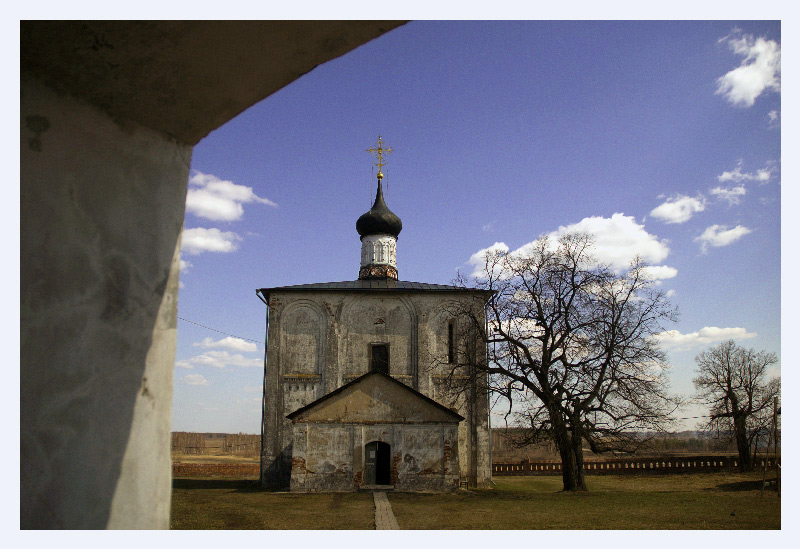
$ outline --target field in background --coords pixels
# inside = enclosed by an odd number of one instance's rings
[[[260,435],[244,434],[172,432],[172,460],[177,463],[259,463]],[[653,441],[636,456],[646,456],[736,455],[736,448],[729,443],[722,443],[709,439],[694,431],[661,436]],[[548,444],[529,445],[521,447],[514,443],[519,430],[495,428],[492,431],[492,449],[493,463],[503,463],[516,464],[524,461],[551,460],[558,460],[560,455]],[[611,454],[596,456],[585,448],[586,459],[614,458]]]
[[[260,447],[260,435],[242,434],[172,432],[171,454],[173,463],[199,463],[220,464],[259,463]]]
[[[389,493],[388,497],[401,529],[655,529],[777,529],[781,528],[780,501],[775,490],[769,490],[761,498],[761,474],[700,473],[663,476],[611,476],[586,478],[590,492],[583,494],[560,493],[560,477],[498,477],[496,489],[464,491],[454,494]],[[371,493],[321,494],[295,494],[265,490],[256,481],[213,479],[174,479],[171,527],[177,529],[374,529],[374,511]]]

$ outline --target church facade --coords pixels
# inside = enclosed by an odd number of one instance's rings
[[[267,343],[262,421],[261,477],[263,485],[285,487],[298,491],[347,491],[377,485],[403,490],[454,490],[460,486],[483,487],[491,480],[491,466],[486,379],[468,368],[456,369],[454,364],[485,359],[485,347],[479,340],[465,346],[456,341],[459,320],[452,317],[452,311],[469,309],[480,319],[487,296],[486,292],[454,286],[399,281],[395,247],[403,223],[388,208],[382,195],[382,174],[379,168],[376,198],[371,210],[360,217],[355,225],[361,240],[361,259],[358,280],[258,289],[257,293],[267,305]],[[381,163],[382,143],[379,139],[377,152]],[[468,348],[472,356],[462,357]]]

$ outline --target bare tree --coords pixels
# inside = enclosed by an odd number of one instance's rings
[[[488,252],[483,275],[469,281],[460,276],[457,282],[490,291],[484,314],[474,314],[475,307],[449,311],[455,317],[468,320],[469,330],[488,344],[488,359],[462,362],[455,367],[486,370],[491,390],[522,409],[528,442],[551,440],[561,456],[563,488],[570,491],[586,490],[583,462],[583,442],[597,453],[614,450],[633,452],[646,440],[642,432],[662,433],[678,401],[667,393],[666,359],[653,336],[663,331],[662,322],[674,320],[675,312],[647,276],[647,266],[637,259],[623,275],[597,264],[591,254],[593,242],[589,235],[572,233],[555,240],[542,236],[527,247],[525,253]]]
[[[706,427],[714,436],[735,440],[739,457],[739,467],[741,471],[750,471],[754,468],[759,437],[768,432],[773,399],[780,395],[780,378],[767,379],[767,368],[778,361],[775,354],[740,347],[730,339],[696,356],[698,376],[693,380],[699,401],[710,406],[710,416]]]

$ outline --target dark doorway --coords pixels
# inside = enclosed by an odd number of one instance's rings
[[[365,484],[370,485],[389,485],[391,481],[391,456],[390,445],[384,442],[375,441],[368,443],[365,447]]]
[[[372,371],[376,370],[389,375],[389,348],[388,344],[378,344],[370,346],[370,370]]]

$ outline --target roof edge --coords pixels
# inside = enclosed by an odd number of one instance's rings
[[[373,375],[381,376],[385,378],[420,397],[441,410],[457,418],[459,423],[466,418],[437,402],[431,398],[408,386],[389,375],[379,371],[374,370],[364,374],[314,401],[285,416],[288,419],[292,420],[306,411],[342,392],[346,389],[367,377]]]
[[[424,283],[409,281],[379,281],[358,280],[354,281],[344,281],[303,284],[265,288],[257,288],[255,293],[265,296],[274,292],[300,292],[304,291],[345,292],[396,292],[429,293],[433,292],[452,293],[493,294],[497,291],[482,289],[448,285]]]

